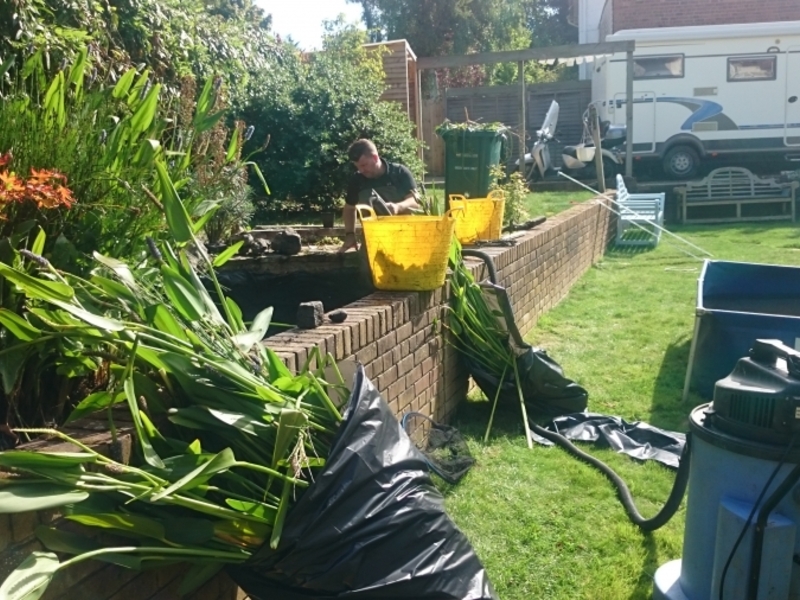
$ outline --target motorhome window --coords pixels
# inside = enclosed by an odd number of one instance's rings
[[[658,56],[634,57],[634,79],[643,79],[679,78],[684,76],[684,55],[672,55],[668,56]]]
[[[754,57],[732,58],[728,58],[728,81],[751,81],[776,80],[776,70],[777,57],[773,56],[767,56],[765,57]]]

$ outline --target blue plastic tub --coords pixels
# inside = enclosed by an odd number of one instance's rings
[[[684,389],[684,400],[690,391],[695,392],[705,399],[712,400],[715,382],[732,372],[738,359],[747,355],[754,340],[761,338],[778,339],[788,346],[800,349],[800,267],[724,261],[706,260],[698,282],[695,325]]]

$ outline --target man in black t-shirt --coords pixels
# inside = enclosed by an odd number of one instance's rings
[[[343,217],[345,228],[345,240],[339,252],[358,247],[355,234],[356,204],[385,205],[389,215],[411,214],[418,208],[416,183],[412,174],[408,168],[401,164],[384,161],[379,156],[375,145],[370,140],[360,139],[353,143],[348,150],[348,157],[357,170],[350,179],[346,195],[346,203],[343,210]]]

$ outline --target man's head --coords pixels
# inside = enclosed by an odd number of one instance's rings
[[[374,143],[366,139],[360,139],[353,143],[348,150],[348,157],[361,175],[370,179],[375,179],[379,177],[383,174],[383,165]]]

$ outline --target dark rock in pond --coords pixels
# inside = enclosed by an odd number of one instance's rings
[[[272,240],[271,245],[272,251],[277,254],[286,255],[295,255],[300,253],[302,246],[301,236],[293,228],[286,228],[275,235]]]
[[[266,254],[270,249],[270,245],[268,241],[255,237],[249,233],[245,233],[240,237],[244,242],[239,254],[243,256],[260,256]]]
[[[305,329],[312,329],[321,326],[324,319],[324,307],[322,302],[318,301],[302,302],[298,308],[296,321],[298,328]]]
[[[343,310],[337,310],[332,312],[328,315],[331,322],[336,323],[341,323],[345,321],[347,317],[347,313]]]

